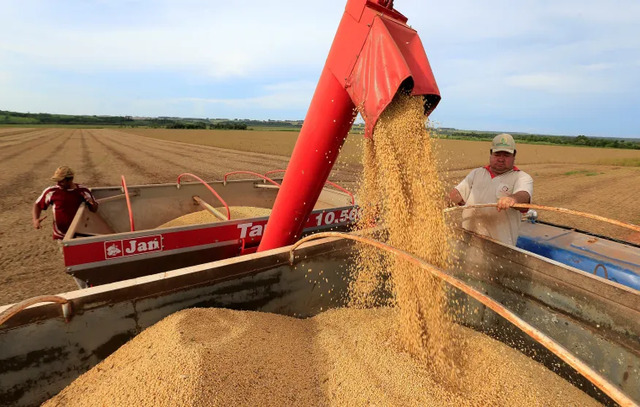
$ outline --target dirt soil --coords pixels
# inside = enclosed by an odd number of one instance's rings
[[[129,185],[169,182],[174,182],[180,173],[191,172],[207,180],[220,180],[227,171],[248,170],[262,173],[269,170],[286,168],[288,156],[241,151],[153,138],[111,129],[0,129],[0,184],[3,192],[0,199],[0,305],[17,302],[37,295],[61,293],[77,289],[75,283],[65,272],[59,247],[51,238],[51,208],[44,213],[48,215],[41,230],[34,230],[31,221],[31,210],[33,203],[45,188],[54,183],[48,179],[59,165],[68,165],[76,171],[76,181],[89,187],[120,185],[120,175],[125,175]],[[636,224],[640,223],[640,211],[636,205],[640,200],[640,168],[576,163],[573,155],[571,163],[535,163],[536,159],[524,160],[521,168],[532,175],[535,183],[534,202],[543,205],[557,206],[593,213]],[[362,170],[361,165],[339,162],[329,178],[352,190]],[[456,160],[458,165],[445,176],[445,185],[449,187],[460,181],[476,164],[473,159],[466,160],[464,153]],[[640,242],[640,236],[592,223],[578,225],[584,228],[591,228],[598,233],[611,234]],[[549,218],[567,225],[571,220]],[[524,145],[520,148],[525,159],[528,146]]]

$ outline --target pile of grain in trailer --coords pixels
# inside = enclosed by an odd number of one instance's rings
[[[466,338],[473,356],[454,384],[442,382],[426,364],[396,347],[398,333],[394,328],[395,311],[389,308],[359,309],[343,308],[329,311],[304,320],[274,314],[220,309],[194,309],[179,311],[144,331],[47,402],[43,406],[94,406],[98,405],[125,406],[280,406],[289,405],[312,406],[333,405],[482,406],[490,405],[557,406],[568,405],[593,406],[599,404],[541,365],[503,344],[467,328],[455,326],[456,334]]]
[[[201,210],[201,211],[190,213],[171,220],[157,227],[157,229],[177,226],[181,226],[219,222],[223,221],[207,210]],[[269,217],[272,209],[266,208],[243,206],[229,206],[230,214],[232,220],[265,217]],[[226,215],[226,208],[214,208],[224,215]]]

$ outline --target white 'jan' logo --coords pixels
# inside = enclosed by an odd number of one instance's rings
[[[105,258],[110,259],[118,257],[142,254],[164,250],[162,241],[163,241],[162,235],[156,235],[152,236],[144,236],[128,239],[104,242]]]
[[[158,238],[156,238],[143,241],[132,239],[126,240],[125,254],[130,255],[142,253],[150,251],[156,251],[160,250],[160,243]]]
[[[116,244],[113,244],[106,248],[108,258],[109,257],[113,257],[118,256],[121,252],[121,251]]]

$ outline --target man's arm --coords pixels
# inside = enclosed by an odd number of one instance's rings
[[[531,197],[528,192],[524,191],[519,191],[512,195],[505,197],[500,198],[497,203],[498,211],[509,208],[516,204],[530,203]]]
[[[514,185],[514,189],[516,192],[512,195],[508,197],[502,198],[498,201],[498,211],[512,207],[515,203],[522,204],[531,203],[533,191],[533,179],[529,174],[519,171],[518,176]]]
[[[449,193],[448,197],[450,202],[451,203],[455,206],[456,205],[462,206],[466,204],[462,196],[459,191],[455,188],[453,188]]]
[[[38,205],[37,203],[33,205],[32,214],[32,222],[35,229],[40,229],[41,227],[40,222],[46,218],[46,216],[40,218],[41,213],[41,209]]]
[[[467,204],[466,200],[470,198],[472,188],[477,170],[472,170],[461,182],[452,189],[450,191],[448,195],[448,202],[450,206],[456,206],[454,205],[463,206]]]
[[[93,195],[90,190],[84,187],[82,187],[82,191],[81,192],[83,196],[85,202],[89,208],[90,212],[96,212],[98,209],[98,203]]]
[[[95,200],[92,195],[91,199],[86,202],[91,212],[96,212],[98,209],[98,204],[96,200]]]

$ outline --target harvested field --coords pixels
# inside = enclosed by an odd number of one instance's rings
[[[156,129],[128,129],[122,130],[128,133],[166,141],[175,141],[265,154],[290,156],[297,137],[297,132],[283,131],[233,131],[232,138],[226,130],[178,130]],[[609,149],[571,146],[522,144],[518,146],[517,164],[550,164],[554,163],[569,164],[611,165],[640,167],[640,150]],[[487,164],[490,141],[474,141],[439,139],[437,142],[441,159],[448,170],[469,169]],[[363,135],[351,135],[347,140],[342,150],[338,163],[361,164]]]
[[[31,222],[31,206],[44,188],[53,183],[48,179],[58,165],[70,165],[76,172],[76,181],[90,187],[119,185],[121,173],[125,175],[129,185],[162,182],[175,182],[177,175],[183,172],[191,172],[207,180],[220,179],[226,172],[240,170],[262,172],[285,167],[297,133],[279,132],[130,130],[100,129],[94,130],[51,128],[26,129],[1,128],[0,133],[0,184],[4,193],[0,196],[0,209],[4,215],[0,219],[0,304],[7,304],[37,295],[65,292],[77,288],[72,279],[64,273],[58,246],[51,239],[51,209],[41,231],[33,229]],[[579,210],[638,224],[640,219],[637,203],[640,199],[640,167],[628,165],[640,162],[640,151],[534,145],[519,145],[516,164],[534,177],[534,203]],[[449,172],[444,180],[447,188],[458,182],[471,168],[487,164],[489,142],[450,140],[437,140],[440,156],[457,157],[446,162]],[[351,136],[330,178],[352,190],[362,168],[354,157],[359,157],[362,136]],[[579,226],[602,233],[634,238],[626,232],[591,223]],[[569,219],[548,217],[560,223],[571,224]],[[183,143],[179,139],[202,143],[198,145]]]

